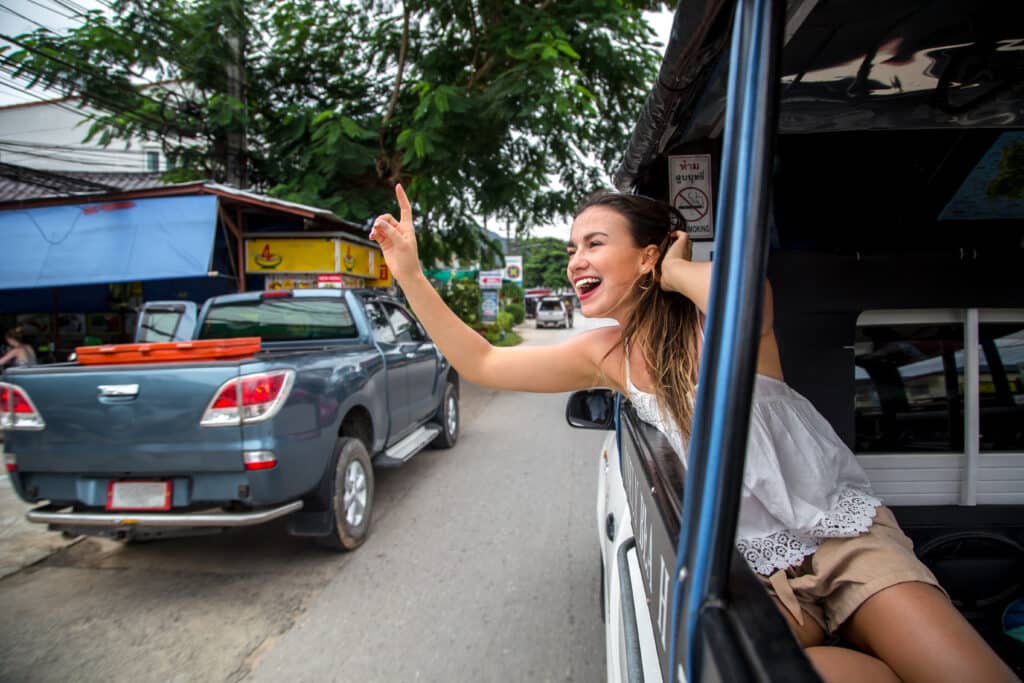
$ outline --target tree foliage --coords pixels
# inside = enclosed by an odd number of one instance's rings
[[[453,254],[472,259],[491,247],[482,230],[485,217],[514,226],[520,233],[565,215],[579,197],[599,185],[615,165],[660,59],[641,11],[666,7],[669,3],[640,0],[351,0],[112,0],[110,12],[91,11],[80,26],[61,37],[41,30],[24,36],[1,57],[8,65],[99,110],[88,135],[106,144],[135,137],[159,141],[175,165],[174,178],[229,178],[234,153],[254,188],[290,200],[322,206],[360,224],[376,213],[394,210],[392,184],[403,182],[415,204],[425,259]],[[244,135],[245,153],[236,154]]]
[[[521,248],[524,253],[524,287],[543,287],[558,289],[569,286],[566,271],[568,264],[568,258],[565,241],[554,238],[531,238],[523,242]]]

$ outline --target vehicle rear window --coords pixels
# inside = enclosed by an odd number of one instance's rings
[[[265,341],[294,341],[324,339],[345,339],[357,337],[357,332],[350,310],[342,299],[311,299],[279,298],[229,303],[213,306],[208,311],[199,335],[201,339],[229,338],[259,336]]]
[[[963,421],[961,389],[963,385],[963,324],[921,324],[917,325],[890,325],[861,328],[857,330],[855,385],[855,450],[860,453],[884,452],[958,452],[963,450]]]
[[[557,301],[541,301],[540,304],[540,310],[548,311],[552,311],[561,310],[561,303]]]
[[[183,314],[180,310],[149,310],[144,313],[139,329],[138,342],[165,342],[172,341]]]
[[[980,404],[980,450],[985,451],[1019,451],[1024,449],[1024,323],[984,323],[979,326],[980,356],[979,380]]]

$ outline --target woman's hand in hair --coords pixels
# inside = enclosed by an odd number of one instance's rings
[[[401,184],[396,184],[395,191],[400,210],[400,219],[396,219],[390,214],[383,214],[377,217],[370,233],[370,238],[379,244],[388,267],[399,282],[421,272],[410,202]]]
[[[666,250],[662,261],[660,283],[663,290],[678,293],[688,298],[696,304],[701,311],[706,311],[710,286],[711,262],[692,262],[692,245],[686,232],[677,229],[668,237],[672,240]]]

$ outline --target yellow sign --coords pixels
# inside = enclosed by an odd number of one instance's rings
[[[247,262],[246,271],[253,274],[264,273],[336,273],[336,240],[329,238],[312,238],[292,239],[270,238],[268,239],[246,239]]]
[[[351,243],[342,239],[338,241],[339,251],[339,268],[337,272],[347,275],[366,278],[376,275],[376,264],[378,259],[382,260],[378,251],[365,246]]]
[[[388,288],[392,286],[393,280],[389,269],[380,253],[378,251],[378,273],[376,279],[369,279],[365,282],[367,287],[377,287]]]
[[[266,238],[268,239],[246,239],[247,266],[245,272],[253,274],[266,274],[268,288],[296,288],[315,287],[316,278],[302,279],[301,274],[341,274],[347,278],[359,278],[357,286],[376,287],[391,287],[393,280],[379,249],[336,238]]]

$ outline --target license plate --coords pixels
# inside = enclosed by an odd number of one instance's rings
[[[161,481],[118,481],[109,483],[106,510],[156,510],[165,511],[171,509],[171,482]]]

